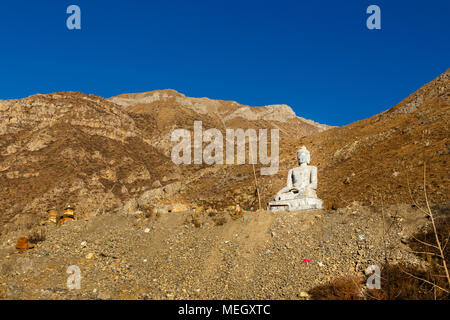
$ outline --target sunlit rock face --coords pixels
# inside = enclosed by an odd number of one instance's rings
[[[275,196],[273,201],[268,204],[268,209],[272,211],[292,211],[297,210],[320,209],[322,208],[322,201],[318,198],[316,193],[317,185],[317,167],[309,165],[310,161],[310,154],[304,145],[297,153],[297,159],[300,166],[289,170],[286,186],[279,191]]]

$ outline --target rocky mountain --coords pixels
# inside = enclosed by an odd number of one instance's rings
[[[139,115],[146,119],[142,125],[150,136],[151,144],[158,148],[164,153],[169,156],[173,145],[170,141],[171,132],[175,129],[181,128],[192,130],[194,121],[202,121],[204,128],[216,128],[222,131],[226,128],[239,129],[256,128],[279,129],[285,136],[303,136],[329,129],[329,126],[296,116],[295,112],[288,105],[272,105],[261,107],[253,107],[242,105],[234,101],[213,100],[208,98],[194,98],[188,97],[174,90],[159,90],[150,92],[131,94],[124,94],[107,99],[121,106],[133,116]]]
[[[431,202],[442,203],[450,199],[449,167],[450,155],[450,69],[433,80],[390,109],[364,120],[299,139],[295,147],[281,149],[291,154],[290,160],[285,153],[284,159],[289,159],[289,167],[295,164],[294,154],[295,148],[300,145],[306,145],[312,154],[312,160],[319,170],[319,184],[318,195],[326,201],[328,207],[344,207],[355,201],[368,205],[375,204],[412,203],[412,197],[419,202],[424,202],[423,172],[426,165],[426,191]]]
[[[423,165],[427,167],[427,193],[432,202],[441,203],[449,200],[448,162],[449,158],[449,117],[450,113],[449,82],[450,72],[447,71],[387,111],[343,127],[330,127],[297,117],[290,107],[283,105],[260,107],[243,106],[236,102],[187,97],[173,90],[166,90],[122,95],[106,99],[97,96],[71,92],[32,96],[24,99],[0,101],[0,225],[3,231],[32,226],[45,218],[47,208],[56,207],[61,211],[68,203],[75,206],[79,217],[94,216],[104,212],[127,213],[146,212],[154,210],[187,210],[194,207],[199,211],[220,210],[239,204],[241,208],[247,207],[254,198],[256,172],[263,207],[284,184],[288,170],[296,165],[296,152],[303,144],[312,152],[312,164],[319,168],[318,196],[324,200],[327,208],[345,207],[355,201],[368,205],[375,204],[411,203],[410,190],[414,199],[423,200]],[[172,130],[180,128],[192,130],[194,121],[202,120],[204,129],[217,128],[224,134],[226,128],[280,129],[280,164],[278,173],[271,176],[260,176],[261,165],[189,165],[174,165],[169,155],[174,144],[170,139]]]
[[[188,97],[174,90],[158,90],[149,92],[132,94],[124,94],[107,99],[117,104],[126,107],[130,112],[139,113],[158,114],[159,109],[172,108],[189,113],[187,110],[199,114],[207,115],[211,116],[216,115],[222,119],[225,123],[230,120],[238,118],[250,121],[264,120],[268,121],[289,122],[289,120],[296,119],[312,125],[325,130],[329,127],[324,125],[296,116],[295,112],[287,105],[270,105],[262,107],[252,107],[240,104],[234,101],[213,100],[208,98],[194,98]]]
[[[448,299],[448,288],[441,261],[426,242],[448,238],[449,172],[450,69],[393,107],[372,117],[341,127],[330,127],[297,117],[288,106],[248,107],[235,102],[186,97],[172,90],[123,95],[109,99],[72,92],[35,95],[24,99],[0,101],[0,299],[369,299]],[[170,156],[172,130],[182,128],[192,130],[194,121],[202,120],[204,129],[217,128],[224,135],[225,128],[280,129],[280,161],[278,174],[260,175],[261,164],[226,165],[218,164],[175,165]],[[292,212],[240,211],[229,207],[237,205],[245,209],[254,199],[255,184],[259,185],[262,207],[285,183],[288,170],[296,165],[296,152],[303,144],[311,151],[312,164],[318,167],[318,195],[325,203],[325,209]],[[366,290],[367,266],[379,265],[382,273],[389,272],[390,284],[382,283],[382,290]],[[77,220],[59,225],[48,223],[47,210],[55,206],[60,213],[68,204],[76,207]],[[83,275],[80,290],[67,289],[68,266],[78,266]],[[423,202],[426,191],[438,229],[433,229],[428,218],[412,201]],[[449,246],[443,247],[448,266]]]
[[[383,205],[399,203],[413,203],[413,199],[422,204],[424,200],[423,173],[426,164],[426,189],[428,198],[434,203],[444,203],[450,199],[450,187],[448,171],[449,153],[450,85],[449,81],[450,71],[447,71],[415,92],[395,106],[375,116],[341,127],[332,128],[321,132],[303,135],[282,135],[280,142],[280,167],[278,173],[272,176],[259,176],[260,165],[255,166],[263,208],[276,192],[284,186],[288,170],[296,165],[296,152],[303,144],[312,152],[312,165],[318,166],[319,176],[318,196],[323,199],[327,209],[345,207],[356,201],[364,205]],[[238,166],[214,166],[202,172],[202,177],[195,183],[188,184],[178,197],[190,203],[200,203],[204,207],[214,207],[223,208],[238,204],[244,209],[252,202],[255,185],[252,166],[247,164]]]
[[[65,93],[61,94],[37,95],[25,99],[5,101],[1,104],[0,120],[1,126],[0,153],[0,207],[2,226],[34,223],[51,207],[62,208],[69,203],[76,206],[84,216],[94,215],[105,197],[107,198],[102,209],[109,210],[121,205],[122,201],[139,192],[154,179],[162,179],[162,170],[171,168],[171,162],[147,141],[133,119],[122,108],[99,97],[76,93]],[[173,173],[178,169],[173,166]],[[114,185],[112,192],[108,193]]]
[[[68,204],[74,205],[80,217],[92,216],[104,211],[124,211],[148,210],[149,206],[166,199],[171,204],[171,198],[184,189],[190,190],[203,183],[203,176],[221,171],[221,166],[209,167],[204,165],[190,166],[176,166],[171,162],[170,153],[173,143],[169,140],[172,130],[178,128],[192,129],[195,120],[202,120],[205,128],[280,128],[282,140],[294,135],[302,136],[325,130],[329,127],[296,117],[290,106],[273,106],[256,108],[240,105],[235,102],[217,101],[204,98],[188,98],[172,90],[165,90],[151,93],[124,95],[106,100],[97,96],[72,92],[36,95],[24,99],[0,101],[0,227],[6,230],[30,226],[44,219],[48,209],[54,207],[61,211]],[[190,199],[180,199],[181,207],[191,206]]]

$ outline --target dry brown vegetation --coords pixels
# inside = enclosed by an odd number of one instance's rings
[[[363,279],[357,275],[352,275],[354,276],[340,277],[333,280],[327,284],[319,286],[314,288],[309,292],[311,299],[316,300],[361,300],[361,289],[363,285]]]
[[[436,264],[432,265],[431,269],[423,270],[415,266],[403,264],[390,265],[388,269],[385,264],[381,269],[381,289],[369,289],[365,288],[366,279],[357,275],[337,278],[323,285],[316,287],[309,291],[311,299],[324,300],[446,300],[450,299],[449,288],[446,279],[442,277],[442,272]],[[446,288],[447,292],[438,288]],[[389,282],[386,276],[389,272]]]
[[[28,237],[28,242],[34,244],[45,241],[46,237],[46,233],[44,229],[40,228],[37,228],[32,231],[32,232]]]
[[[448,244],[450,237],[450,211],[448,205],[438,205],[424,210],[430,221],[429,225],[424,227],[407,241],[408,246],[414,254],[418,255],[424,262],[419,265],[412,265],[404,262],[393,265],[386,261],[381,268],[381,289],[368,289],[363,286],[367,280],[353,276],[337,278],[326,284],[315,288],[310,291],[312,299],[339,300],[353,300],[357,299],[374,300],[450,300],[450,282],[448,278],[448,270],[450,251]],[[388,248],[385,255],[389,255]]]
[[[221,226],[225,224],[228,221],[226,215],[222,213],[218,213],[220,214],[215,215],[212,219],[215,225],[217,226]]]

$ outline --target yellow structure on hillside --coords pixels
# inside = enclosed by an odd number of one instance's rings
[[[75,208],[69,205],[64,209],[63,220],[62,218],[63,222],[70,221],[74,221],[75,219]]]
[[[56,224],[58,220],[58,213],[56,209],[54,208],[50,208],[52,209],[47,210],[48,218],[48,222]]]

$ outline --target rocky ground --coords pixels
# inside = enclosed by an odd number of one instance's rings
[[[61,226],[51,225],[41,227],[45,234],[45,240],[36,244],[34,248],[20,253],[15,248],[18,237],[28,235],[17,230],[0,237],[0,299],[308,299],[308,291],[336,277],[363,272],[369,265],[383,263],[386,252],[392,264],[403,261],[413,264],[424,264],[405,244],[409,237],[428,223],[422,213],[409,205],[397,205],[386,207],[363,207],[355,204],[344,209],[330,211],[318,210],[289,213],[249,212],[237,216],[204,214],[190,212],[138,215],[103,215],[67,223]],[[67,289],[68,266],[77,265],[81,271],[81,290]]]

